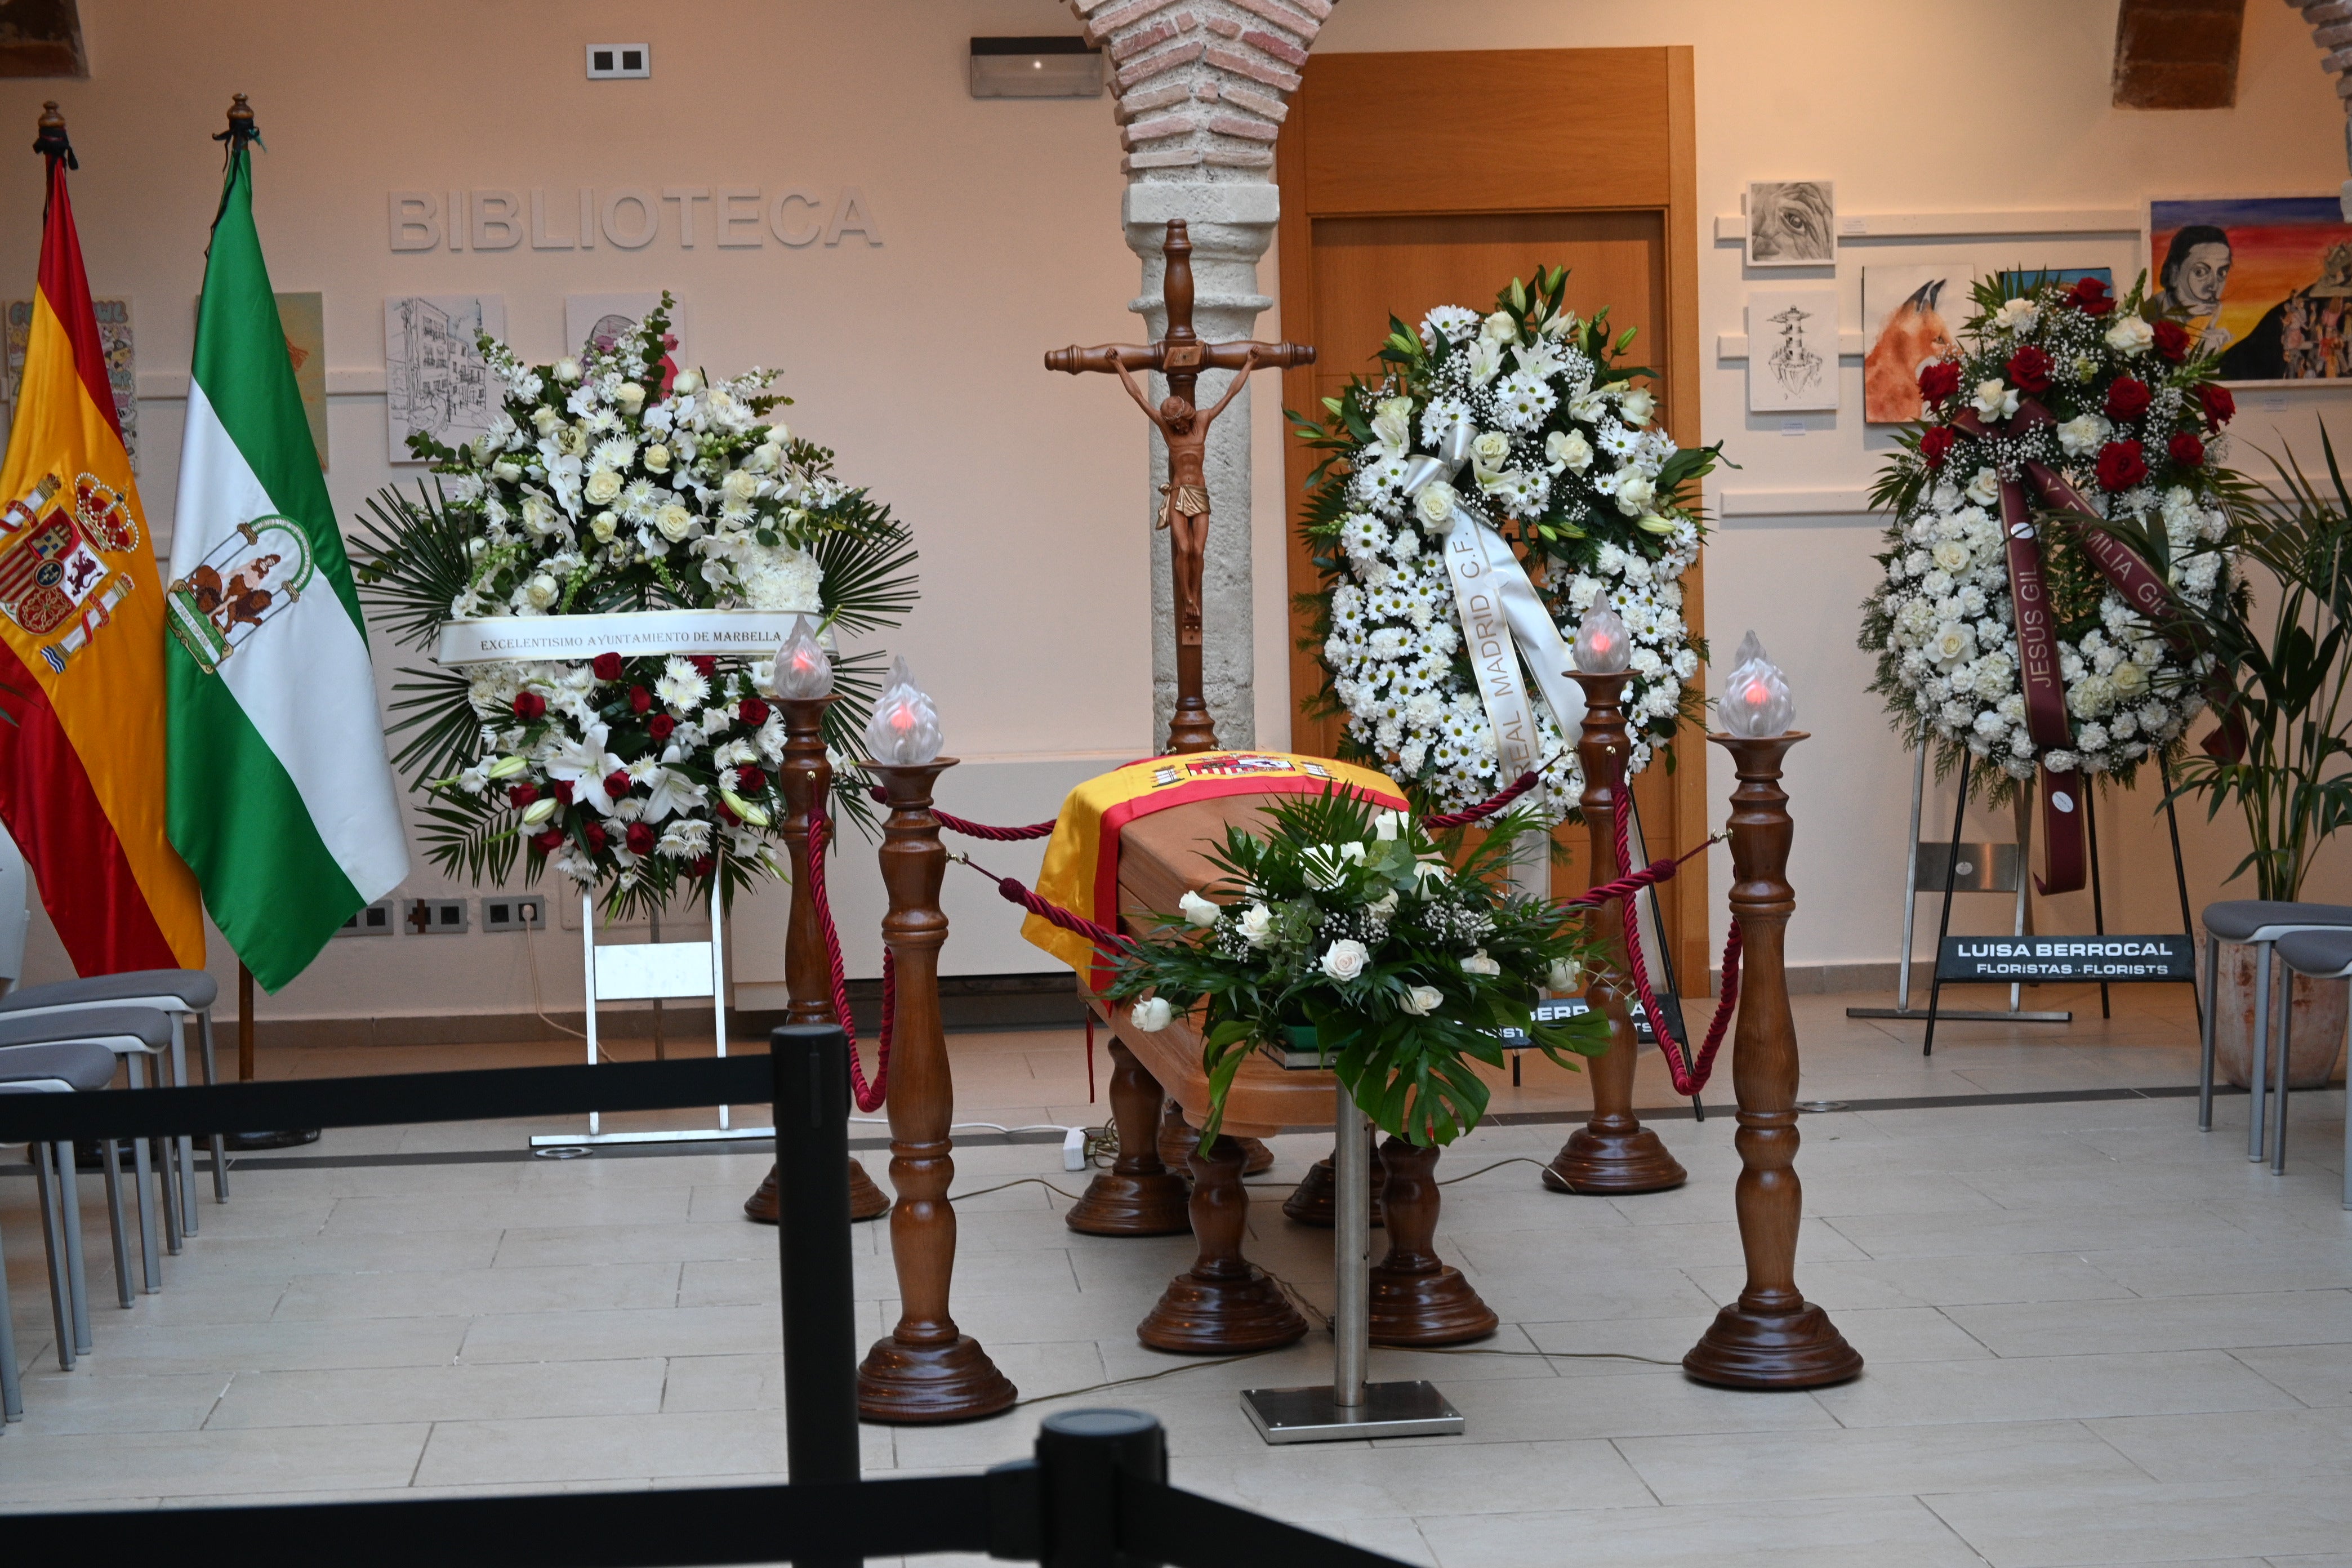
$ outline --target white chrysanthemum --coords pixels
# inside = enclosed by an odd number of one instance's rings
[[[1542,378],[1523,369],[1506,376],[1494,389],[1497,422],[1507,430],[1521,432],[1538,429],[1558,403],[1557,395]]]
[[[1424,318],[1420,327],[1420,334],[1424,349],[1433,353],[1441,336],[1449,342],[1457,344],[1477,337],[1482,328],[1482,319],[1477,312],[1460,306],[1444,305],[1432,310]]]
[[[664,674],[655,682],[655,695],[670,709],[682,711],[697,708],[709,693],[709,682],[688,658],[673,656],[667,660]]]
[[[805,552],[788,546],[769,547],[754,543],[745,548],[734,569],[746,603],[752,608],[789,613],[815,614],[821,611],[820,590],[824,572],[815,559]]]

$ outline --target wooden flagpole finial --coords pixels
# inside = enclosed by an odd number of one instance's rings
[[[65,121],[57,100],[45,100],[37,123],[37,138],[32,150],[44,157],[65,158],[68,168],[79,168],[67,132]]]

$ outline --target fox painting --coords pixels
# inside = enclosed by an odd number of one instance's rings
[[[1948,280],[1939,277],[1920,284],[1890,312],[1875,341],[1870,345],[1864,359],[1864,418],[1869,423],[1908,423],[1920,418],[1922,405],[1916,380],[1921,368],[1930,362],[1957,354],[1954,337],[1938,310],[1939,297]]]

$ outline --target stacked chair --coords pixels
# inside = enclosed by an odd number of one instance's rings
[[[2259,949],[2250,1089],[2248,1159],[2259,1163],[2268,1149],[2274,1173],[2284,1173],[2289,1043],[2292,1037],[2293,973],[2330,980],[2352,975],[2352,906],[2241,900],[2208,905],[2201,919],[2209,938],[2200,1089],[2200,1128],[2210,1131],[2212,1123],[2220,942],[2231,942]],[[2345,1206],[2352,1209],[2352,1096],[2347,1097]],[[2274,956],[2291,973],[2273,1019],[2271,996]]]

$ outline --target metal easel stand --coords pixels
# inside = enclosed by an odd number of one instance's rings
[[[1244,1410],[1268,1444],[1283,1444],[1463,1434],[1465,1417],[1433,1384],[1424,1380],[1368,1383],[1370,1278],[1370,1176],[1371,1144],[1366,1118],[1344,1084],[1336,1086],[1334,1173],[1335,1261],[1334,1379],[1329,1386],[1244,1390],[1240,1396]]]
[[[722,909],[719,888],[714,880],[709,907],[710,932],[708,942],[651,942],[599,947],[595,941],[595,909],[593,892],[582,894],[585,999],[585,1047],[587,1063],[593,1067],[600,1060],[597,1014],[599,1001],[687,999],[708,996],[713,1001],[717,1057],[727,1057]],[[531,1149],[585,1149],[601,1145],[682,1143],[773,1140],[773,1127],[731,1127],[730,1106],[720,1105],[716,1128],[647,1131],[604,1132],[599,1112],[590,1112],[586,1135],[533,1135],[529,1142]]]
[[[1930,1051],[1936,1020],[2068,1024],[2074,1020],[2071,1010],[2022,1010],[2021,986],[2012,984],[2008,1010],[1939,1009],[1940,982],[1932,989],[1930,1008],[1919,1011],[1910,1005],[1916,900],[1926,844],[1919,838],[1924,796],[1927,749],[1924,742],[1916,753],[1910,814],[1901,952],[1897,967],[1897,995],[1895,1007],[1849,1006],[1844,1010],[1848,1018],[1927,1021]],[[1939,955],[1958,884],[1968,784],[1974,756],[1964,750],[1951,841],[1944,847],[1944,885],[1936,952]],[[2021,814],[2013,874],[2015,900],[2012,933],[2022,938],[2027,926],[2031,814]],[[1984,870],[1985,886],[1966,891],[2004,891],[1991,865]]]

